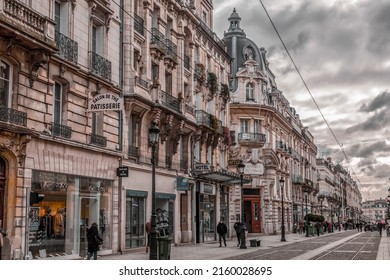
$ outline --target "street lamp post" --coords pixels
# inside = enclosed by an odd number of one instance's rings
[[[304,190],[305,198],[305,214],[306,212],[305,217],[305,235],[306,233],[305,237],[309,237],[309,233],[308,231],[309,227],[308,220],[308,210],[307,206],[308,200],[307,202],[308,198],[308,193],[307,189]]]
[[[319,197],[320,203],[320,214],[322,217],[323,213],[323,206],[322,208],[323,201],[323,197]]]
[[[156,193],[155,180],[155,172],[156,158],[155,154],[156,150],[156,146],[158,143],[158,139],[160,130],[154,121],[152,125],[149,129],[149,133],[150,143],[152,147],[152,155],[151,159],[152,167],[152,203],[151,222],[150,239],[151,237],[150,244],[150,249],[149,260],[157,260],[157,240],[156,217],[156,204],[155,197]]]
[[[247,249],[246,242],[246,227],[244,213],[244,198],[243,193],[244,195],[243,188],[243,177],[244,173],[245,165],[242,160],[241,160],[237,166],[239,170],[240,176],[241,197],[241,217],[240,236],[240,249]]]
[[[281,190],[281,194],[282,210],[282,215],[281,232],[281,242],[286,241],[285,236],[285,231],[284,214],[284,179],[282,176],[279,181]]]
[[[333,205],[331,202],[331,232],[333,232]]]
[[[341,210],[341,206],[339,204],[338,209],[338,230],[341,231],[340,218],[341,212],[340,214]],[[341,199],[340,202],[341,204]]]

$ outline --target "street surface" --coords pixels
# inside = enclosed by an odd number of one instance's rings
[[[325,234],[318,236],[313,236],[307,237],[303,234],[286,234],[286,242],[280,242],[280,235],[256,235],[250,234],[248,239],[257,238],[261,240],[261,247],[250,247],[247,240],[248,249],[238,249],[235,238],[229,239],[226,246],[219,247],[219,243],[215,241],[207,243],[195,244],[184,244],[180,246],[171,245],[170,260],[369,260],[382,259],[386,260],[390,259],[390,238],[384,234],[381,238],[378,231],[370,232],[359,232],[356,230],[341,231]],[[122,253],[124,254],[102,255],[98,257],[102,260],[148,260],[150,255],[145,252],[145,248],[136,248]]]

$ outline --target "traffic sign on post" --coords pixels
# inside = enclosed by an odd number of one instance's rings
[[[117,176],[120,177],[128,177],[129,173],[128,172],[128,167],[126,166],[120,166],[122,167],[118,167],[117,170]]]

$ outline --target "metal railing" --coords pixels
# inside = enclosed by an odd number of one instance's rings
[[[177,62],[177,45],[176,45],[169,39],[165,39],[164,44],[165,42],[165,51],[167,56],[174,61]]]
[[[210,118],[211,120],[210,114],[202,110],[196,110],[195,112],[195,116],[197,125],[201,125],[206,126],[210,128],[211,128],[210,123],[211,123]]]
[[[18,111],[10,108],[8,108],[2,105],[0,105],[0,121],[6,122],[11,124],[20,125],[26,127],[27,125],[27,113]]]
[[[128,155],[134,157],[138,157],[139,155],[139,148],[135,146],[131,145],[129,145],[128,148]]]
[[[161,90],[161,98],[162,104],[180,113],[180,104],[179,100],[166,92]]]
[[[151,45],[154,45],[160,52],[165,53],[164,35],[156,28],[152,28],[151,31]]]
[[[111,80],[111,62],[108,60],[97,54],[93,52],[92,53],[92,62],[91,69],[92,73],[96,74],[107,80]]]
[[[52,124],[51,122],[51,127],[50,129],[51,133],[53,136],[57,136],[65,138],[71,138],[72,131],[70,127],[68,126],[63,125],[58,123],[53,122]]]
[[[137,31],[140,35],[144,36],[144,20],[139,16],[135,14],[134,17],[134,27],[135,31]]]
[[[107,142],[107,138],[101,135],[95,134],[90,134],[91,140],[91,144],[97,145],[102,147],[106,147]]]
[[[78,43],[57,31],[56,31],[55,35],[55,39],[57,46],[58,50],[57,54],[62,57],[69,61],[75,63],[73,64],[77,64],[78,60]]]
[[[149,85],[149,82],[142,79],[138,77],[136,77],[135,80],[136,80],[136,84],[143,87],[147,89]]]
[[[266,141],[266,135],[262,133],[238,133],[238,141],[246,141],[258,143],[265,143]]]

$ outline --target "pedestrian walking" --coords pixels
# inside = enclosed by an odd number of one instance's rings
[[[87,260],[91,260],[92,255],[94,260],[97,260],[97,251],[99,250],[99,246],[103,243],[103,239],[101,237],[98,232],[98,227],[97,223],[93,223],[89,230],[88,228],[87,234],[88,250]]]
[[[320,236],[320,230],[321,224],[318,222],[317,221],[315,225],[317,236]]]
[[[240,224],[239,220],[237,220],[234,225],[233,227],[236,233],[237,240],[237,244],[238,248],[240,246],[241,236],[240,237],[241,229],[241,222]]]
[[[227,227],[223,220],[221,220],[217,226],[217,232],[219,236],[219,247],[222,247],[222,239],[226,248],[226,241]]]
[[[381,222],[378,222],[377,226],[379,231],[380,237],[382,236],[382,232],[383,226]]]

